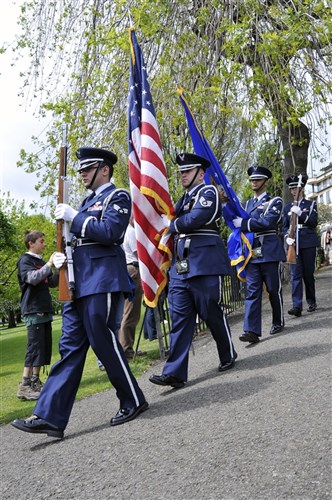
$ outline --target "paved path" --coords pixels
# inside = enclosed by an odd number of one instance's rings
[[[234,370],[220,374],[217,370],[218,362],[216,348],[209,334],[195,340],[195,356],[190,355],[190,381],[185,389],[173,390],[152,385],[148,380],[149,374],[161,371],[162,365],[157,365],[139,380],[151,407],[135,421],[115,428],[109,427],[109,418],[118,411],[117,400],[112,389],[75,403],[64,441],[20,432],[9,425],[1,426],[1,498],[15,500],[60,499],[64,500],[107,499],[171,500],[239,499],[331,499],[331,359],[330,352],[332,267],[317,272],[317,300],[319,307],[315,313],[304,312],[302,318],[286,317],[286,331],[273,337],[269,335],[270,313],[267,301],[264,306],[265,333],[262,341],[252,347],[237,340],[242,330],[242,313],[230,318],[232,331],[239,357]],[[286,310],[290,306],[289,285],[284,289]]]

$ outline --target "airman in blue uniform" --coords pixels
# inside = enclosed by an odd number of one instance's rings
[[[90,345],[103,365],[120,401],[120,410],[111,420],[111,425],[119,425],[135,418],[149,406],[130,369],[127,360],[115,334],[119,320],[119,307],[123,307],[123,294],[131,293],[124,252],[121,246],[131,213],[131,198],[126,190],[115,188],[114,184],[110,181],[117,158],[112,152],[98,148],[82,147],[76,153],[79,160],[79,172],[86,188],[93,190],[92,194],[84,200],[78,211],[66,204],[59,204],[55,211],[56,219],[61,219],[71,222],[71,232],[74,244],[73,259],[75,282],[75,300],[64,304],[62,334],[59,347],[61,358],[52,368],[34,411],[33,416],[25,420],[14,420],[13,425],[20,430],[33,433],[45,433],[49,436],[61,438],[68,421],[80,382],[88,349]],[[64,261],[64,255],[59,253],[54,261],[55,267],[61,267]]]
[[[286,244],[289,245],[295,244],[296,250],[296,264],[290,264],[292,291],[292,308],[288,310],[288,314],[299,317],[302,313],[303,305],[303,281],[305,288],[305,295],[308,307],[306,311],[311,312],[315,311],[317,307],[316,303],[315,282],[314,274],[316,259],[316,250],[319,245],[319,240],[316,231],[318,220],[317,206],[316,201],[310,201],[305,199],[304,194],[304,189],[307,178],[303,176],[301,180],[301,186],[299,186],[299,177],[294,175],[287,178],[286,181],[295,200],[298,186],[300,190],[298,202],[292,202],[284,207],[282,221],[283,233],[286,239]],[[297,214],[297,223],[296,227],[295,238],[289,238],[289,231],[291,223],[292,213]]]
[[[204,184],[205,169],[211,164],[206,159],[194,154],[185,153],[177,156],[176,161],[179,166],[182,185],[186,191],[175,206],[176,218],[164,223],[169,226],[169,230],[175,237],[173,259],[170,271],[170,279],[168,296],[172,325],[170,335],[170,353],[161,375],[152,375],[149,380],[154,384],[178,388],[183,387],[188,378],[188,367],[189,351],[194,333],[197,314],[207,324],[216,343],[220,362],[219,369],[220,373],[233,367],[237,356],[232,342],[230,329],[222,307],[222,298],[223,276],[230,273],[230,265],[224,245],[219,235],[218,222],[222,215],[221,203],[216,186]]]
[[[254,239],[253,254],[246,268],[246,279],[247,291],[245,303],[244,333],[239,337],[241,341],[252,343],[259,342],[262,332],[262,302],[263,284],[265,284],[272,310],[272,325],[269,334],[275,334],[283,330],[284,324],[284,318],[281,276],[281,262],[285,260],[285,254],[282,242],[278,234],[278,224],[281,218],[283,203],[281,197],[273,197],[265,191],[267,181],[272,177],[270,170],[263,166],[251,166],[247,171],[255,196],[247,201],[244,208],[250,216],[248,219],[237,218],[233,220],[234,227],[240,227],[243,232],[254,232]]]

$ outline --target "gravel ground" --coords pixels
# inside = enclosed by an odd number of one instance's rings
[[[109,421],[119,408],[113,389],[76,402],[63,440],[22,433],[9,425],[1,426],[1,498],[14,500],[61,499],[130,499],[149,500],[170,499],[174,500],[233,499],[331,499],[331,296],[332,266],[318,271],[316,277],[318,310],[313,313],[304,312],[301,318],[286,316],[285,331],[274,336],[268,335],[271,318],[268,302],[264,301],[265,332],[262,341],[255,345],[242,344],[237,338],[242,331],[243,312],[229,318],[234,342],[239,355],[235,368],[222,374],[217,372],[218,360],[215,345],[209,333],[194,341],[195,355],[190,355],[189,382],[185,388],[177,390],[152,385],[148,380],[150,374],[161,372],[162,364],[153,367],[139,380],[151,408],[127,425],[110,428]],[[285,311],[291,306],[290,289],[288,285],[284,289]]]

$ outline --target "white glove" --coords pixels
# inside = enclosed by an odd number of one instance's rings
[[[294,212],[297,216],[301,216],[302,212],[302,210],[297,206],[295,205],[291,207],[291,212]]]
[[[55,252],[53,256],[53,263],[56,268],[56,269],[60,269],[64,263],[66,259],[66,258],[65,254],[59,252]]]
[[[239,217],[236,217],[236,218],[232,220],[233,224],[235,228],[240,228],[242,223],[243,218]]]
[[[167,218],[169,217],[165,214],[161,214],[161,217],[163,221],[165,227],[169,227],[170,226],[170,222],[172,222]]]
[[[79,212],[70,206],[67,204],[58,204],[55,209],[55,216],[56,220],[63,220],[71,222],[77,214]]]
[[[288,237],[286,239],[286,243],[288,246],[292,246],[295,242],[295,239]]]

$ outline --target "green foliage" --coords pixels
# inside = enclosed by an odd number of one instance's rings
[[[318,221],[319,225],[322,225],[327,223],[332,224],[332,206],[330,205],[319,204],[318,213]]]
[[[55,242],[56,232],[56,225],[48,219],[42,214],[29,214],[26,209],[24,202],[18,204],[7,196],[0,201],[0,212],[10,221],[11,233],[11,244],[0,248],[0,282],[1,286],[0,297],[0,314],[8,316],[10,310],[15,312],[20,310],[19,304],[20,298],[20,292],[17,279],[17,261],[20,255],[26,251],[24,240],[26,232],[33,229],[37,229],[41,231],[45,234],[45,239],[47,244],[44,259],[56,250]],[[52,288],[51,293],[55,307],[57,304],[57,291]]]
[[[8,247],[11,248],[15,248],[14,239],[13,240],[14,234],[14,229],[9,219],[0,209],[0,250],[1,250]]]
[[[181,0],[177,2],[138,0],[130,2],[130,14],[125,0],[74,0],[64,3],[47,0],[23,3],[20,22],[23,32],[17,43],[16,54],[29,53],[32,65],[24,73],[27,89],[33,88],[36,96],[41,101],[41,114],[51,113],[54,119],[45,144],[40,144],[40,153],[34,155],[21,151],[21,165],[28,170],[37,171],[40,176],[38,187],[43,195],[55,196],[56,175],[62,122],[69,124],[70,166],[75,161],[75,150],[84,144],[108,147],[120,156],[114,177],[119,185],[128,187],[127,150],[127,92],[130,50],[128,37],[129,15],[135,27],[145,58],[162,140],[172,196],[176,197],[179,189],[173,160],[177,152],[192,149],[183,111],[176,93],[176,86],[182,86],[210,144],[235,189],[240,185],[250,164],[257,163],[262,145],[274,142],[279,155],[277,163],[283,162],[283,173],[306,171],[310,133],[303,120],[305,115],[328,119],[330,113],[324,106],[331,98],[330,80],[332,23],[329,8],[324,0],[296,0],[286,3],[282,1],[238,0],[231,2]],[[74,182],[72,197],[78,196],[79,186]]]

